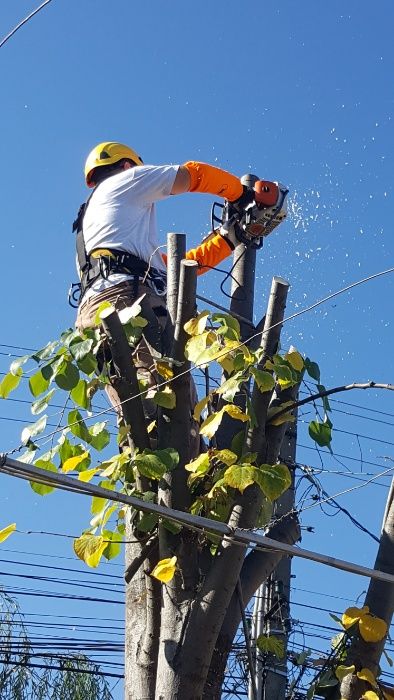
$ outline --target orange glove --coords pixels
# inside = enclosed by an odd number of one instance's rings
[[[207,164],[194,161],[190,161],[184,164],[188,171],[191,179],[190,192],[199,192],[217,195],[232,201],[239,199],[243,193],[243,187],[239,179],[235,176],[219,168]]]

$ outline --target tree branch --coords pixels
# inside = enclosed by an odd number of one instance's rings
[[[295,402],[278,411],[273,418],[275,419],[284,414],[290,412],[295,408],[299,407],[317,400],[331,395],[337,393],[339,393],[356,389],[362,390],[371,389],[381,389],[394,391],[394,385],[392,384],[377,383],[373,381],[362,383],[354,383],[333,388],[314,394],[304,399]]]
[[[154,536],[150,538],[142,548],[140,553],[135,557],[127,567],[124,575],[125,581],[128,585],[134,576],[137,572],[145,560],[151,556],[156,548],[158,549],[158,535],[154,535]]]

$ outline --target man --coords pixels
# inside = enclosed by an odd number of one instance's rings
[[[85,166],[86,185],[94,190],[86,204],[82,206],[73,227],[77,234],[77,260],[81,283],[81,297],[75,326],[81,331],[94,325],[97,310],[104,301],[109,301],[119,310],[132,305],[135,300],[142,297],[142,315],[148,322],[134,356],[139,373],[151,386],[157,382],[151,357],[162,353],[167,314],[165,300],[166,255],[160,253],[156,226],[155,203],[170,196],[190,192],[205,192],[235,201],[243,198],[244,188],[237,177],[216,167],[193,161],[180,165],[153,166],[144,164],[140,156],[128,146],[114,142],[102,142],[89,153]],[[186,258],[198,261],[200,275],[229,256],[237,243],[234,232],[231,228],[213,233],[197,247],[188,251]],[[119,408],[119,399],[113,387],[108,387],[108,394],[112,403]],[[144,401],[145,412],[151,419],[155,409],[149,401]],[[192,405],[197,399],[192,385]]]
[[[80,230],[78,256],[82,289],[82,294],[76,324],[80,330],[93,325],[95,314],[102,301],[110,301],[122,305],[145,293],[148,304],[157,318],[165,316],[165,256],[160,253],[156,227],[155,202],[170,196],[190,192],[204,192],[224,197],[231,201],[237,200],[243,196],[243,186],[238,178],[218,168],[198,162],[189,162],[183,165],[147,166],[132,148],[119,143],[105,142],[98,145],[90,152],[85,165],[85,175],[87,186],[95,189],[75,223],[75,228]],[[198,261],[200,274],[213,267],[229,256],[237,243],[234,231],[218,231],[196,248],[189,251],[185,257]]]

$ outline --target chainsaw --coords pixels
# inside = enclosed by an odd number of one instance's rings
[[[287,217],[287,204],[286,199],[289,189],[278,182],[260,180],[256,175],[248,174],[241,177],[241,182],[244,187],[244,193],[240,199],[235,202],[225,201],[225,205],[215,201],[212,208],[212,231],[217,223],[226,230],[233,226],[238,241],[248,247],[258,249],[262,247],[264,239]],[[221,217],[216,214],[217,206],[221,208]]]

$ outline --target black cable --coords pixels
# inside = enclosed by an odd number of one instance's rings
[[[4,660],[0,658],[0,664],[6,665],[17,666],[22,666],[26,668],[37,668],[49,670],[57,670],[65,672],[70,671],[74,673],[81,673],[90,675],[94,675],[102,677],[124,678],[124,674],[118,674],[102,671],[86,669],[82,669],[74,668],[70,669],[60,665],[56,666],[41,664],[34,663],[30,662],[19,662],[15,660],[10,661]],[[62,657],[69,661],[71,660],[66,657]]]

